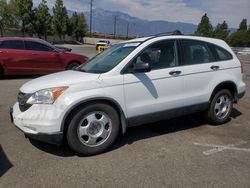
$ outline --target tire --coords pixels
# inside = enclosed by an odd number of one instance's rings
[[[69,63],[66,69],[67,70],[72,70],[79,66],[81,64],[77,62],[72,62],[70,63]]]
[[[230,91],[226,89],[222,89],[217,92],[212,99],[210,106],[206,114],[206,118],[209,122],[210,124],[215,125],[220,125],[225,123],[229,121],[230,119],[230,115],[232,111],[233,107],[233,99],[232,95]]]
[[[0,65],[0,79],[2,79],[4,75],[4,72],[2,67]]]
[[[115,109],[110,106],[106,104],[93,104],[84,107],[77,112],[76,112],[71,121],[68,128],[67,133],[67,141],[70,148],[76,152],[80,154],[86,155],[86,156],[99,154],[105,151],[114,143],[117,138],[119,134],[120,127],[120,123],[118,114]]]

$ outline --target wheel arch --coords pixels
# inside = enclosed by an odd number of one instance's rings
[[[78,63],[79,65],[83,64],[78,60],[70,60],[66,65],[65,69],[67,69],[68,68],[70,64],[74,63]]]
[[[232,81],[225,81],[221,83],[216,86],[213,91],[210,97],[209,102],[211,102],[211,101],[218,91],[222,89],[228,89],[231,93],[233,97],[235,103],[236,102],[238,101],[237,92],[238,94],[237,89],[237,88],[236,84]]]
[[[104,103],[109,105],[113,107],[117,112],[119,116],[120,120],[121,127],[122,129],[122,133],[125,134],[126,132],[127,125],[127,121],[124,113],[122,108],[121,107],[118,102],[113,99],[107,98],[92,98],[94,99],[85,100],[78,103],[71,107],[64,116],[61,126],[61,132],[65,135],[64,133],[66,133],[69,123],[70,122],[72,118],[74,113],[75,113],[81,108],[87,105],[93,104],[96,103]]]
[[[2,71],[2,75],[0,75],[0,77],[4,75],[4,68],[2,64],[0,62],[0,71]]]

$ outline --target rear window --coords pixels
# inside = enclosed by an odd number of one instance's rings
[[[222,48],[217,46],[213,46],[215,50],[216,54],[217,52],[218,60],[220,61],[231,60],[233,57],[232,56],[229,52]]]
[[[22,40],[10,40],[6,41],[2,41],[0,44],[0,48],[3,49],[13,49],[20,50],[24,50],[24,44]]]

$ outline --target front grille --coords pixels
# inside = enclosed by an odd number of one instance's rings
[[[23,112],[29,109],[32,105],[28,104],[27,105],[27,100],[33,95],[31,94],[27,94],[20,92],[19,92],[17,100],[18,100],[20,110],[22,111],[20,112]]]

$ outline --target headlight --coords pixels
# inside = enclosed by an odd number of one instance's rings
[[[68,87],[60,87],[58,88],[51,88],[38,91],[33,94],[27,101],[28,104],[53,104],[55,101]]]

